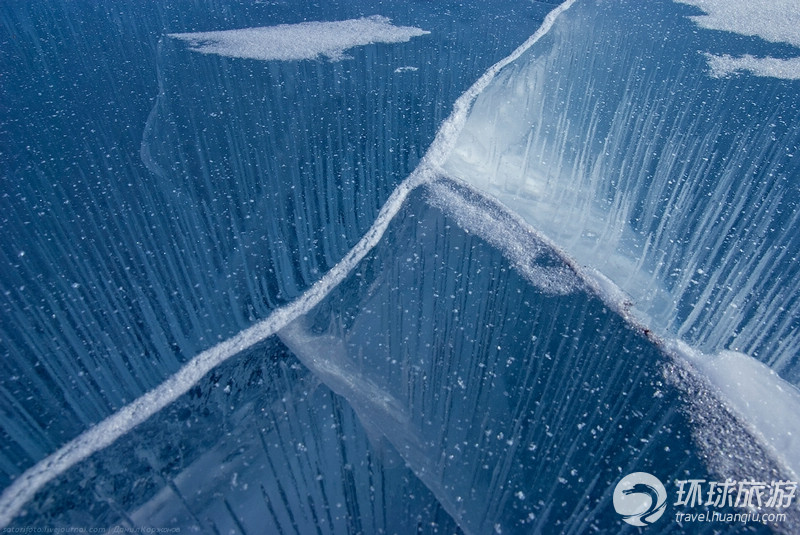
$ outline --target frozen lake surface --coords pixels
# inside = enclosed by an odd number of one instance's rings
[[[647,532],[798,532],[800,511],[794,497],[767,505],[771,492],[797,481],[800,470],[800,220],[800,29],[800,11],[791,1],[753,10],[753,3],[708,0],[591,2],[393,3],[220,2],[212,6],[154,0],[90,5],[38,1],[1,7],[2,138],[0,384],[0,526],[15,529],[161,528],[218,533],[615,533],[630,529],[616,509],[615,486],[626,473],[654,473],[667,490],[666,512]],[[727,480],[764,491],[681,509],[679,482]],[[781,513],[768,521],[676,523],[679,512]]]

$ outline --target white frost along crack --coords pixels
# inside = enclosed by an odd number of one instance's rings
[[[777,464],[782,468],[788,480],[796,481],[800,475],[800,448],[797,441],[800,436],[800,422],[795,419],[776,418],[775,415],[800,415],[800,391],[782,379],[768,366],[745,354],[733,351],[722,351],[713,355],[703,354],[679,340],[661,341],[666,352],[689,363],[700,371],[700,378],[709,381],[714,389],[719,390],[713,396],[725,402],[725,406],[737,417],[738,421]],[[698,434],[713,433],[708,429],[697,429]]]
[[[200,353],[160,385],[83,433],[23,473],[0,496],[0,528],[7,526],[20,512],[26,503],[41,489],[51,481],[94,453],[105,448],[184,394],[212,369],[233,356],[268,338],[315,306],[336,286],[343,281],[352,270],[377,244],[408,196],[415,188],[436,178],[438,169],[451,152],[471,106],[477,96],[501,69],[518,58],[550,29],[558,16],[573,4],[575,0],[567,0],[549,12],[539,29],[511,54],[491,67],[464,93],[455,101],[453,111],[441,126],[435,138],[419,165],[410,176],[397,187],[383,206],[370,229],[344,258],[299,298],[293,302],[273,312],[270,316],[223,342]]]

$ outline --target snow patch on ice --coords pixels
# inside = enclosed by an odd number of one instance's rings
[[[754,75],[759,76],[793,80],[800,79],[800,57],[784,59],[770,57],[758,58],[748,54],[740,57],[736,57],[726,54],[720,55],[706,54],[712,77],[720,78],[741,72],[749,72]]]
[[[696,6],[706,14],[689,17],[700,26],[707,29],[727,31],[743,35],[759,37],[771,42],[787,43],[800,47],[800,5],[794,0],[675,0],[676,2]]]
[[[324,55],[332,61],[338,61],[346,58],[345,51],[354,47],[377,43],[393,43],[408,42],[411,38],[431,33],[416,27],[393,25],[388,17],[375,16],[339,21],[302,23],[219,31],[168,34],[172,37],[188,42],[191,50],[206,54],[215,54],[231,57],[264,60],[295,60],[314,59]]]
[[[689,17],[699,26],[706,29],[725,31],[747,36],[758,37],[770,42],[789,44],[800,48],[800,4],[795,0],[675,0],[676,2],[690,5],[700,8],[706,14]],[[787,79],[800,79],[800,57],[781,59],[773,57],[758,58],[751,55],[737,56],[707,54],[712,77],[723,77],[734,73],[747,71],[757,76],[772,77]]]

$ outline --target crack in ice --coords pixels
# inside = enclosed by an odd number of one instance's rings
[[[277,309],[266,318],[225,341],[196,355],[178,371],[157,387],[81,434],[24,472],[0,496],[0,528],[7,526],[21,511],[25,504],[41,489],[51,481],[91,455],[107,447],[187,392],[211,370],[225,361],[271,336],[318,304],[334,287],[338,285],[377,244],[411,192],[419,186],[435,179],[439,168],[451,152],[473,102],[501,69],[518,58],[550,29],[558,16],[573,4],[575,0],[567,0],[548,13],[539,29],[508,56],[491,67],[464,93],[455,101],[452,112],[440,127],[434,140],[417,168],[395,189],[381,209],[372,226],[346,256],[300,297],[286,306]]]

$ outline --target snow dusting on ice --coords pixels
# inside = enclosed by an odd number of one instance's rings
[[[191,50],[207,54],[218,54],[223,56],[263,60],[294,60],[313,59],[324,55],[332,61],[338,61],[346,58],[345,51],[354,47],[377,43],[393,43],[406,42],[413,38],[430,33],[417,27],[393,25],[388,17],[372,16],[341,21],[323,22],[310,22],[220,31],[169,34],[174,38],[189,42]]]
[[[724,77],[734,73],[748,71],[752,74],[758,76],[785,79],[800,79],[800,57],[785,59],[769,57],[761,58],[755,57],[749,54],[740,57],[736,57],[726,54],[720,55],[706,54],[711,72],[711,76],[719,78]]]
[[[674,0],[678,2],[695,6],[703,10],[706,14],[689,17],[700,26],[705,29],[726,31],[748,36],[758,37],[770,42],[789,44],[800,48],[800,4],[794,0]],[[741,71],[748,71],[754,75],[787,79],[800,79],[800,57],[785,59],[770,57],[759,58],[748,54],[738,57],[727,55],[707,54],[712,77],[723,77]]]

